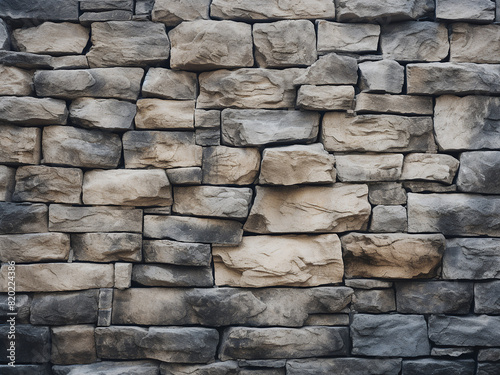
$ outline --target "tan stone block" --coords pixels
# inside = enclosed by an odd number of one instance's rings
[[[17,263],[43,262],[48,261],[67,260],[69,256],[70,244],[70,240],[69,235],[62,233],[29,233],[31,234],[0,235],[0,261],[4,262],[13,261]]]
[[[41,129],[32,127],[29,128],[5,125],[0,126],[0,163],[17,164],[39,164],[41,157],[41,138],[42,133]]]
[[[151,14],[153,22],[161,22],[168,26],[175,26],[184,21],[192,21],[200,19],[209,19],[210,0],[191,0],[187,1],[183,0],[155,0]]]
[[[366,154],[344,155],[339,154],[335,155],[337,172],[340,181],[345,182],[383,181],[396,181],[400,178],[403,165],[403,154]]]
[[[47,98],[19,97],[15,96],[4,96],[0,98],[0,121],[16,124],[21,126],[34,125],[65,125],[67,121],[68,111],[66,107],[66,103],[62,100]]]
[[[150,68],[147,73],[142,86],[142,95],[145,97],[157,97],[165,99],[185,100],[196,99],[197,91],[197,77],[196,73],[160,68]]]
[[[476,25],[464,23],[452,23],[450,58],[450,62],[479,63],[500,63],[500,46],[498,42],[500,39],[500,25]]]
[[[450,155],[440,154],[409,154],[405,156],[401,180],[426,180],[442,182],[448,184],[452,183],[459,166],[459,161]]]
[[[140,99],[137,103],[137,114],[135,117],[136,128],[141,129],[194,129],[194,123],[195,101],[189,101],[164,100],[158,99]]]
[[[94,325],[68,325],[70,326],[51,327],[51,339],[52,343],[51,358],[51,363],[62,365],[79,364],[92,363],[97,360],[96,355],[94,332]]]
[[[87,128],[99,128],[109,130],[127,130],[133,127],[133,122],[136,111],[136,104],[114,99],[96,99],[87,97],[85,98],[79,98],[73,101],[70,106],[70,118],[72,123]]]
[[[203,150],[203,184],[224,185],[230,184],[239,185],[248,185],[254,182],[259,172],[260,162],[260,154],[258,148],[234,148],[222,146],[208,147]]]
[[[317,47],[319,53],[338,52],[336,51],[347,52],[377,52],[380,33],[380,26],[375,24],[350,24],[331,22],[323,20],[317,21],[318,33],[318,42]]]
[[[15,185],[15,180],[16,168],[11,168],[0,164],[0,201],[7,201],[7,202],[11,201]]]
[[[16,95],[22,96],[27,95],[31,95],[33,91],[33,73],[29,71],[25,70],[12,66],[0,65],[0,76],[3,78],[0,82],[0,95]]]
[[[422,96],[400,95],[365,93],[361,93],[356,96],[356,102],[355,111],[360,114],[362,113],[375,112],[401,114],[410,114],[433,115],[433,101],[431,97]]]
[[[141,234],[131,233],[81,233],[81,234],[71,234],[71,245],[73,252],[73,260],[95,262],[107,262],[118,261],[137,262],[142,260],[142,238]]]

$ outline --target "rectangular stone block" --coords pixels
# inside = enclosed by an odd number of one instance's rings
[[[133,282],[143,286],[156,287],[212,287],[214,284],[212,270],[210,267],[189,267],[173,265],[155,265],[139,264],[133,266],[132,275],[132,280]]]
[[[355,91],[353,86],[325,86],[303,85],[299,87],[297,98],[297,105],[300,109],[309,110],[325,110],[329,111],[338,110],[351,110],[353,106]]]
[[[477,0],[472,3],[462,0],[438,0],[436,3],[436,17],[439,19],[454,21],[490,22],[492,22],[495,18],[495,5],[493,1],[489,0]]]
[[[69,0],[62,3],[57,0],[11,0],[13,1],[2,2],[0,5],[0,16],[15,19],[33,19],[67,21],[78,21],[78,0]]]
[[[172,100],[150,99],[140,99],[137,103],[137,114],[135,118],[136,129],[194,129],[195,101],[187,100]]]
[[[133,267],[133,263],[126,263],[118,262],[114,264],[114,287],[121,290],[126,289],[131,287]],[[105,321],[109,321],[106,317]],[[107,314],[110,317],[111,313]]]
[[[0,262],[14,261],[18,263],[40,262],[54,260],[67,260],[69,256],[70,244],[70,239],[68,235],[63,233],[34,233],[30,234],[26,234],[0,235]]]
[[[2,165],[0,165],[0,201],[8,201],[8,202],[12,200],[12,196],[15,186],[15,179],[16,169]]]
[[[150,68],[147,73],[143,83],[141,92],[144,97],[156,97],[164,99],[185,100],[194,100],[196,97],[198,86],[197,77],[196,73],[159,68]]]
[[[11,96],[2,96],[0,99],[0,121],[14,124],[22,126],[41,125],[62,125],[66,124],[68,113],[65,101],[56,99],[46,98],[21,97]]]
[[[337,173],[339,180],[343,182],[390,181],[396,181],[400,178],[403,165],[403,154],[389,154],[367,155],[366,154],[356,155],[340,154],[335,156]]]
[[[405,207],[398,205],[379,205],[372,208],[372,217],[370,225],[370,232],[388,233],[395,232],[407,232],[407,212]]]
[[[475,283],[474,288],[474,312],[477,314],[498,314],[500,310],[500,281],[496,281],[498,280],[484,283]]]
[[[362,92],[377,92],[401,94],[404,83],[404,67],[394,60],[386,59],[376,61],[365,61],[358,64],[360,73],[359,86]]]
[[[357,60],[354,58],[349,56],[339,55],[335,53],[330,53],[320,57],[314,64],[298,73],[298,77],[292,82],[296,85],[356,85],[358,80],[358,67]]]
[[[71,234],[71,240],[73,255],[73,259],[79,261],[102,262],[122,261],[129,262],[140,262],[142,259],[141,247],[142,249],[142,238],[141,234],[129,233],[84,233],[80,234]]]
[[[374,3],[370,0],[336,0],[337,10],[337,20],[342,22],[377,21],[381,23],[389,19],[391,22],[410,19],[418,19],[434,11],[434,1],[430,0],[398,0],[394,1],[388,0],[379,1]]]
[[[332,373],[355,375],[363,375],[367,374],[376,375],[399,375],[401,368],[401,359],[379,359],[357,358],[325,358],[327,359],[314,358],[316,359],[288,360],[286,370],[288,375],[315,375]]]
[[[383,289],[381,290],[374,289],[370,290],[355,290],[352,301],[351,308],[352,312],[369,313],[375,313],[375,314],[394,311],[396,310],[395,294],[393,289]]]
[[[132,10],[133,6],[133,0],[80,0],[80,10],[85,11],[95,11],[116,10]]]
[[[42,204],[14,203],[6,202],[0,202],[0,234],[35,233],[40,233],[48,231],[47,223],[48,209],[46,205]]]
[[[378,205],[397,205],[406,204],[407,199],[406,195],[406,191],[403,187],[401,183],[389,182],[384,182],[380,183],[374,183],[369,185],[369,200],[371,204]]]
[[[0,95],[17,95],[15,96],[31,95],[33,91],[32,85],[33,75],[34,74],[29,71],[17,68],[12,66],[0,65],[0,73],[2,76],[2,82],[0,82]],[[0,23],[0,43],[1,45],[2,35],[2,27]]]
[[[84,12],[79,18],[80,22],[85,25],[90,25],[95,22],[118,21],[131,21],[134,14],[130,11],[120,10],[109,10],[111,11],[95,12]]]
[[[261,157],[258,148],[237,148],[222,146],[215,147],[204,147],[203,154],[202,183],[214,185],[249,185],[255,182],[259,172]]]
[[[497,172],[500,168],[500,152],[496,151],[478,151],[476,152],[465,152],[460,155],[460,168],[457,180],[457,186],[460,191],[464,192],[490,194],[500,194],[500,176]]]
[[[94,334],[94,326],[90,325],[68,325],[70,326],[55,327],[51,328],[51,339],[52,343],[51,358],[51,362],[55,364],[65,364],[80,363],[78,364],[92,363],[96,361],[96,356]]]
[[[11,165],[28,164],[39,164],[41,157],[41,151],[42,129],[31,127],[27,128],[8,125],[2,125],[0,128],[0,163],[13,164]]]
[[[95,374],[101,372],[117,372],[125,373],[130,372],[136,375],[157,375],[159,370],[159,364],[155,361],[104,361],[95,363],[83,365],[76,365],[66,366],[56,365],[52,367],[55,375],[73,375],[77,372],[83,371],[90,374]]]
[[[169,169],[166,171],[168,179],[172,185],[198,185],[202,183],[202,169],[198,167],[188,167],[182,168]]]
[[[405,375],[418,375],[423,374],[436,375],[440,373],[448,373],[468,375],[474,375],[476,366],[475,361],[471,359],[467,360],[446,360],[426,358],[425,359],[411,360],[404,360],[402,368]]]
[[[465,23],[454,23],[452,26],[450,58],[450,62],[479,63],[491,63],[496,64],[500,63],[500,47],[496,42],[500,37],[500,25],[476,25]]]
[[[429,318],[429,339],[437,345],[464,346],[482,346],[491,347],[500,345],[500,316],[492,316],[484,315],[459,317],[461,316],[431,315]]]
[[[109,130],[130,130],[133,126],[133,122],[136,111],[136,104],[114,99],[97,99],[85,97],[73,100],[70,106],[70,119],[73,124],[87,128],[95,128]]]
[[[420,115],[433,115],[433,103],[432,98],[423,96],[398,95],[367,93],[359,93],[356,97],[356,102],[355,111],[360,114],[367,113],[374,113],[378,112],[383,113],[389,113],[407,115],[417,114]]]
[[[196,143],[197,145],[204,146],[219,146],[220,144],[220,137],[221,139],[220,129],[215,128],[217,129],[196,129],[195,133]]]
[[[215,375],[236,374],[240,375],[244,374],[243,370],[238,366],[239,362],[235,361],[227,361],[223,362],[216,362],[209,364],[190,365],[162,363],[160,366],[160,371],[165,375],[174,375],[197,374],[207,373],[208,374]],[[264,372],[267,370],[258,369],[258,371],[263,371],[261,375],[276,375],[273,373]],[[281,373],[276,374],[281,375]]]
[[[320,20],[317,21],[318,33],[318,40],[317,47],[319,53],[338,52],[377,52],[380,33],[380,26],[373,24],[357,24],[353,25]]]
[[[50,362],[51,355],[50,334],[49,327],[38,327],[26,324],[16,324],[15,329],[15,363],[16,367],[20,363],[46,363]],[[9,335],[10,324],[2,324],[0,327],[0,335],[5,338],[0,343],[0,350],[4,353],[9,353],[10,345],[10,340],[7,339]],[[6,363],[10,362],[5,354],[1,362]],[[17,375],[18,371],[11,373]]]
[[[144,261],[150,263],[163,263],[188,266],[209,266],[211,261],[211,250],[210,245],[206,244],[192,243],[188,243],[166,240],[144,240],[143,243]]]
[[[153,21],[163,23],[168,26],[175,26],[184,21],[192,21],[200,19],[209,19],[210,0],[201,0],[194,3],[188,2],[181,2],[174,0],[159,0],[154,2],[154,8],[152,3],[152,12],[150,11]],[[136,4],[136,14],[138,13]]]

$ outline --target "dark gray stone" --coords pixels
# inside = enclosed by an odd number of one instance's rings
[[[0,320],[5,321],[10,317],[8,313],[16,312],[16,323],[27,324],[29,323],[31,303],[32,303],[32,295],[18,294],[18,292],[15,296],[15,307],[14,311],[10,310],[9,300],[9,296],[5,294],[0,296]]]
[[[80,11],[94,11],[117,10],[128,10],[133,11],[133,6],[134,0],[80,0]]]
[[[314,358],[316,359],[292,360],[287,361],[287,375],[329,375],[333,374],[338,375],[399,375],[401,368],[401,359],[376,359],[354,358],[328,358],[328,359]]]
[[[371,204],[376,205],[395,205],[406,204],[406,192],[403,188],[401,183],[393,182],[384,182],[378,183],[369,184],[369,200]]]
[[[74,256],[73,260],[96,262],[110,262],[114,261],[133,262],[140,262],[142,259],[141,247],[142,249],[142,238],[141,234],[129,233],[84,233],[82,234],[73,234],[71,237],[71,245]]]
[[[369,290],[370,289],[377,289],[392,288],[394,282],[390,281],[371,279],[345,279],[345,285],[352,288]]]
[[[48,232],[48,207],[44,204],[15,203],[5,202],[0,202],[0,234],[33,233]]]
[[[195,131],[196,143],[197,145],[206,146],[216,146],[220,145],[220,140],[221,134],[219,129],[198,129]]]
[[[11,123],[22,126],[39,125],[65,125],[68,117],[68,112],[65,101],[48,98],[16,97],[17,96],[2,96],[0,99],[0,121]]]
[[[447,345],[456,346],[485,346],[489,347],[500,346],[500,316],[477,315],[473,316],[456,316],[432,315],[429,319],[429,339],[437,345],[443,346]]]
[[[476,283],[474,286],[474,293],[475,303],[474,312],[477,314],[500,314],[500,280],[498,281],[493,281],[485,283]]]
[[[150,16],[155,2],[155,0],[136,0],[135,3],[135,14],[138,15],[145,15]]]
[[[172,185],[197,185],[201,184],[202,180],[202,169],[198,167],[188,167],[186,168],[182,168],[170,169],[166,171],[168,179]]]
[[[51,370],[51,366],[49,364],[43,365],[21,365],[17,364],[14,366],[4,365],[0,365],[0,373],[4,375],[50,375],[52,374]]]
[[[227,361],[223,362],[217,362],[205,365],[192,365],[174,364],[162,363],[160,367],[161,375],[241,375],[241,370],[238,365],[237,361]]]
[[[488,349],[480,349],[478,353],[478,361],[481,362],[500,362],[500,348],[490,348]]]
[[[95,289],[78,292],[52,293],[36,293],[33,298],[31,309],[31,324],[40,325],[56,325],[79,324],[95,323],[97,321],[98,299],[99,290]]]
[[[155,241],[149,240],[143,240],[143,250],[145,262],[150,263],[164,263],[187,266],[209,266],[211,261],[211,250],[210,245],[206,244],[191,243],[187,243],[165,240],[159,240]]]
[[[50,361],[51,344],[50,343],[50,331],[49,327],[37,327],[26,324],[15,324],[15,363],[46,363]],[[7,324],[0,325],[0,337],[3,337],[0,341],[0,349],[1,353],[9,353],[10,357],[10,352],[11,342],[8,338],[11,326],[8,321]],[[0,363],[7,363],[12,361],[4,354],[0,358]]]
[[[494,194],[500,194],[500,166],[500,151],[480,151],[476,152],[465,152],[460,155],[460,167],[457,180],[457,186],[460,191],[473,193]]]
[[[458,187],[454,184],[450,185],[446,185],[438,182],[416,181],[404,181],[402,186],[410,192],[417,193],[425,192],[438,193],[443,193],[456,192]]]
[[[111,309],[112,307],[113,293],[113,289],[111,288],[101,288],[99,291],[99,304],[98,302],[99,309]]]
[[[30,69],[52,69],[53,57],[48,55],[41,55],[23,52],[11,51],[0,51],[0,64],[10,66],[15,66],[19,68]]]
[[[431,359],[425,358],[427,359],[411,360],[404,360],[402,365],[403,375],[419,375],[423,374],[430,375],[473,375],[475,370],[475,364],[474,360],[443,360]]]
[[[182,287],[212,287],[214,282],[213,279],[212,269],[208,267],[198,267],[194,268],[174,265],[145,265],[142,264],[133,266],[132,281],[144,286],[152,286],[171,287],[175,286]]]
[[[237,327],[227,328],[223,333],[219,355],[220,360],[237,359],[267,359],[290,358],[305,358],[317,356],[328,356],[347,355],[349,348],[349,336],[348,329],[343,327],[321,327],[294,328],[257,328]]]
[[[0,50],[9,50],[10,48],[10,35],[8,27],[6,23],[1,19],[0,20]]]
[[[118,21],[130,21],[134,15],[131,11],[123,10],[110,10],[112,11],[96,12],[86,12],[82,14],[79,18],[80,23],[85,25],[90,24],[95,22]]]
[[[275,368],[283,368],[287,365],[286,364],[287,361],[283,359],[279,360],[246,360],[242,359],[244,360],[238,360],[238,363],[240,367],[254,367]]]
[[[83,375],[112,374],[135,375],[159,375],[159,363],[150,361],[134,361],[120,362],[107,361],[103,362],[99,362],[85,365],[53,366],[53,375]]]
[[[351,307],[353,311],[368,313],[380,313],[394,311],[396,310],[396,303],[393,289],[384,289],[380,290],[355,290]]]
[[[431,356],[436,357],[448,357],[455,358],[463,356],[469,356],[474,354],[474,348],[468,347],[455,347],[447,348],[433,347],[431,351]]]
[[[353,318],[351,326],[351,336],[353,345],[352,350],[352,354],[357,355],[393,357],[395,356],[408,357],[424,356],[430,354],[430,347],[427,335],[427,325],[423,315],[379,315],[357,314]]]
[[[498,375],[500,372],[500,363],[479,363],[476,375]]]
[[[2,17],[14,19],[34,19],[41,20],[74,21],[78,21],[78,0],[66,0],[62,1],[58,0],[10,0],[0,2],[0,16]]]
[[[472,283],[466,282],[428,281],[430,282],[407,281],[409,282],[396,282],[396,289],[397,310],[401,313],[424,314],[439,314],[443,313],[458,314],[467,314],[470,310],[473,298],[473,287]]]
[[[112,317],[112,309],[100,309],[98,312],[97,326],[102,327],[107,327],[111,325]]]

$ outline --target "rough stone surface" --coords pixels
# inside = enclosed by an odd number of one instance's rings
[[[299,88],[297,96],[297,105],[300,109],[309,110],[350,110],[353,106],[355,91],[353,86],[324,86],[304,85]]]
[[[476,25],[464,23],[454,23],[452,26],[452,31],[450,43],[450,62],[481,63],[500,63],[500,48],[496,42],[500,37],[500,26],[496,25]]]
[[[479,363],[478,366],[476,375],[494,375],[500,371],[500,364],[496,363]]]
[[[159,68],[150,68],[147,73],[142,88],[142,95],[148,97],[157,97],[165,99],[185,100],[196,99],[197,85],[197,77],[195,73]]]
[[[265,234],[270,233],[284,233],[297,232],[302,233],[313,232],[342,232],[352,230],[361,230],[366,229],[371,209],[367,199],[368,190],[366,185],[337,184],[332,187],[256,187],[257,195],[249,216],[245,224],[244,229],[249,232]]]
[[[121,362],[106,361],[83,365],[62,366],[58,365],[52,367],[54,375],[92,375],[100,372],[102,373],[115,375],[116,374],[123,374],[128,372],[134,375],[158,375],[159,367],[158,362],[140,361],[133,361]]]
[[[351,307],[353,311],[367,313],[382,313],[396,310],[396,305],[394,291],[393,289],[384,289],[380,290],[355,290]]]
[[[174,364],[162,363],[160,368],[163,375],[188,375],[186,374],[199,375],[205,374],[214,375],[241,375],[242,373],[237,361],[227,361],[223,362],[217,362],[205,365],[190,365]],[[266,373],[262,375],[273,375]]]
[[[0,261],[4,262],[13,261],[17,263],[40,262],[54,260],[59,260],[63,261],[68,259],[70,247],[70,240],[68,235],[63,233],[32,233],[28,234],[6,235],[0,235]]]
[[[2,19],[0,22],[0,50],[6,50],[10,49],[10,35],[7,24]]]
[[[202,169],[198,167],[189,167],[185,168],[181,168],[171,169],[167,170],[167,176],[171,184],[176,185],[197,185],[201,184],[202,180]]]
[[[195,101],[189,101],[165,100],[157,99],[140,99],[137,103],[137,114],[135,118],[136,129],[194,129]]]
[[[87,128],[98,128],[108,130],[127,130],[133,128],[133,122],[136,111],[136,106],[131,103],[114,99],[96,99],[88,98],[80,98],[72,101],[69,110],[70,119],[73,124]]]
[[[485,283],[476,283],[474,286],[474,299],[475,303],[474,308],[474,312],[477,314],[498,314],[500,306],[500,281],[492,281]]]
[[[16,366],[14,367],[7,365],[0,365],[0,371],[2,371],[2,374],[9,375],[50,375],[51,367],[49,364],[33,365],[22,365],[16,364]]]
[[[460,191],[467,192],[489,194],[500,194],[500,176],[497,172],[500,167],[500,152],[496,151],[485,151],[481,152],[465,152],[460,155],[460,169],[457,180],[457,186]]]
[[[401,183],[393,182],[383,182],[381,183],[374,183],[369,185],[369,200],[371,204],[378,205],[395,205],[406,204],[407,199],[406,196],[406,192]]]
[[[356,24],[354,25],[331,22],[323,20],[317,21],[318,33],[318,38],[317,47],[319,53],[338,52],[377,52],[380,33],[380,26],[372,24]]]
[[[0,50],[0,64],[11,66],[15,66],[24,69],[51,69],[55,59],[51,56],[47,55],[41,55],[22,52],[12,51],[8,51]]]
[[[24,203],[20,203],[0,202],[0,234],[5,234],[40,233],[47,232],[47,219],[48,209],[46,205],[38,203],[34,204]]]
[[[26,324],[16,324],[15,335],[15,362],[16,367],[20,363],[46,363],[50,361],[50,352],[51,348],[50,341],[50,331],[48,327],[37,327]],[[6,338],[0,342],[0,350],[4,353],[9,353],[10,343]],[[7,338],[9,332],[10,324],[2,324],[0,327],[0,336]],[[2,360],[3,363],[9,362],[6,355]],[[17,370],[15,373],[12,374],[17,374]]]
[[[69,21],[78,21],[78,0],[69,0],[62,3],[57,0],[8,0],[10,1],[0,3],[0,16],[15,19],[37,19],[46,20]]]
[[[358,113],[368,113],[373,112],[388,113],[408,115],[416,114],[421,115],[433,115],[433,103],[432,98],[421,96],[397,95],[383,94],[361,93],[356,96],[356,102],[355,111]]]
[[[390,281],[371,279],[345,279],[344,283],[346,286],[351,287],[357,289],[379,289],[392,288],[394,282]]]
[[[442,154],[422,154],[416,153],[406,155],[404,160],[403,171],[401,178],[403,180],[425,180],[442,182],[448,184],[452,183],[460,163],[453,156]]]
[[[482,362],[486,361],[499,362],[500,360],[500,352],[499,348],[490,348],[486,349],[480,349],[478,353],[478,361]]]
[[[171,287],[175,286],[182,287],[213,287],[213,280],[212,269],[208,267],[202,267],[190,268],[181,266],[169,265],[146,265],[140,264],[133,266],[132,281],[143,286],[150,286]]]
[[[15,186],[15,179],[16,169],[2,165],[0,167],[0,201],[11,201]]]
[[[436,6],[436,17],[439,19],[454,21],[482,21],[480,22],[489,21],[493,21],[495,18],[495,3],[490,0],[477,0],[470,4],[468,2],[464,2],[460,0],[438,0]]]
[[[254,63],[252,47],[252,37],[251,26],[245,23],[240,23],[232,21],[225,21],[197,20],[199,21],[183,22],[168,33],[172,44],[170,66],[175,69],[198,70],[224,68],[251,67]]]
[[[92,23],[110,21],[128,21],[132,20],[132,11],[116,10],[109,10],[111,11],[95,12],[86,12],[82,14],[79,18],[80,22],[85,25],[89,25]]]
[[[256,180],[259,170],[261,158],[258,149],[254,148],[234,148],[222,146],[204,148],[203,153],[203,184],[223,185],[227,184],[236,185],[247,185],[251,184]]]
[[[126,289],[131,287],[133,267],[132,263],[114,263],[114,287],[120,290]],[[106,326],[110,326],[111,313],[110,309],[105,311],[105,317],[101,318],[101,315],[98,317],[103,320],[107,323],[100,324],[98,325]],[[100,314],[101,312],[104,310],[100,310]]]
[[[425,358],[427,359],[409,360],[403,361],[402,370],[405,375],[417,375],[425,373],[431,375],[447,374],[466,375],[473,375],[475,370],[475,362],[472,360],[457,360],[453,361],[449,360],[443,360],[431,359]]]
[[[445,240],[441,234],[427,235],[410,235],[401,233],[389,234],[368,234],[352,233],[341,237],[344,254],[345,274],[346,278],[365,277],[396,278],[410,279],[415,278],[431,278],[435,276],[441,263]]]
[[[358,65],[355,58],[348,56],[338,55],[334,53],[331,53],[324,56],[319,57],[319,59],[294,80],[294,84],[317,85],[341,85],[339,84],[355,85],[358,80]]]
[[[438,182],[414,181],[404,181],[403,184],[404,188],[408,190],[408,192],[419,193],[425,192],[440,193],[445,193],[456,192],[457,188],[455,184],[450,185],[446,185]]]
[[[397,94],[401,93],[404,82],[404,67],[400,65],[395,61],[391,60],[380,60],[382,61],[366,62],[359,63],[360,77],[360,81],[359,85],[362,92],[384,92]]]
[[[324,359],[314,358],[316,359],[292,360],[287,361],[287,365],[286,370],[288,375],[326,375],[334,373],[340,375],[363,375],[367,374],[376,375],[398,375],[401,369],[401,359],[378,359],[356,358],[332,358]]]
[[[96,357],[94,335],[94,326],[88,325],[81,325],[71,326],[53,327],[51,330],[52,348],[51,353],[51,362],[55,364],[91,363],[96,361]]]
[[[133,0],[80,0],[80,10],[85,11],[95,11],[118,10],[127,10],[132,11],[133,5]]]
[[[175,26],[184,21],[193,21],[201,19],[209,19],[210,0],[187,0],[189,1],[181,0],[156,0],[151,14],[153,22],[159,22],[163,23],[167,26]]]
[[[0,121],[16,124],[23,126],[36,125],[51,125],[66,124],[68,113],[65,101],[48,98],[38,99],[40,98],[25,97],[5,96],[0,98]]]
[[[207,244],[189,243],[185,243],[167,240],[144,240],[143,243],[144,261],[150,263],[163,263],[187,266],[210,266],[211,260],[211,247]]]
[[[400,20],[415,19],[421,18],[434,10],[434,2],[429,0],[409,0],[411,1],[402,0],[390,1],[386,0],[374,3],[370,0],[337,0],[337,20],[343,22],[375,21],[381,23],[392,22]]]
[[[343,155],[338,154],[335,156],[336,162],[336,167],[339,180],[343,182],[385,181],[397,181],[401,176],[401,172],[403,164],[403,154],[381,154],[365,155],[367,154]]]
[[[462,347],[464,348],[457,347],[445,348],[433,347],[431,350],[431,356],[438,357],[448,357],[455,358],[463,356],[472,354],[474,353],[474,349],[469,347]]]
[[[406,208],[402,206],[398,205],[378,205],[373,208],[372,213],[372,217],[370,227],[370,232],[390,233],[393,232],[407,232],[407,215]]]
[[[488,347],[500,345],[500,316],[494,316],[483,315],[475,316],[466,316],[462,317],[458,316],[432,315],[429,318],[429,339],[437,345],[457,345],[458,342],[461,346],[484,346]]]
[[[31,95],[33,91],[32,83],[33,75],[30,71],[17,68],[12,66],[0,65],[0,75],[2,76],[2,80],[0,83],[0,95],[17,95],[21,96],[26,95]],[[0,28],[1,30],[1,23]]]
[[[116,261],[137,262],[142,260],[141,248],[142,246],[142,237],[140,234],[128,233],[84,233],[80,234],[75,234],[71,235],[71,241],[73,253],[73,259],[80,261],[105,262]]]

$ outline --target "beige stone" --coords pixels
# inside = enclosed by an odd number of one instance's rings
[[[0,76],[3,78],[0,82],[0,95],[13,95],[20,96],[31,95],[33,92],[33,73],[29,71],[25,70],[12,66],[0,65]]]
[[[500,46],[498,42],[500,39],[500,25],[476,25],[464,23],[453,23],[450,43],[450,62],[481,63],[500,63]]]
[[[97,99],[85,97],[73,100],[70,106],[70,112],[69,114],[71,122],[77,125],[88,128],[99,128],[109,130],[127,130],[133,128],[133,122],[136,111],[136,104],[114,99]]]
[[[347,182],[380,181],[396,181],[400,179],[403,163],[403,154],[366,154],[344,155],[335,155],[336,161],[337,174],[340,181]]]
[[[35,27],[15,29],[12,34],[14,43],[16,44],[20,51],[38,54],[60,55],[71,54],[81,54],[88,43],[89,37],[89,29],[77,24],[65,22],[61,23],[45,22],[40,25]]]
[[[374,112],[399,114],[408,115],[414,114],[425,115],[433,115],[433,101],[431,97],[423,96],[399,95],[381,94],[365,93],[361,93],[356,96],[356,102],[355,111],[360,114]]]
[[[409,117],[390,115],[368,115],[350,116],[340,112],[329,112],[323,117],[322,136],[323,143],[328,151],[362,151],[387,152],[410,151],[436,151],[436,147],[433,134],[433,122],[431,117]]]
[[[113,286],[113,282],[114,272],[112,264],[74,263],[42,263],[40,264],[16,265],[16,291],[21,292],[52,292],[101,288],[108,288]],[[0,291],[5,293],[7,289],[8,264],[2,264],[0,271],[0,278],[1,282]]]
[[[436,276],[439,268],[444,250],[445,240],[444,236],[440,234],[425,235],[395,234],[368,234],[353,233],[340,237],[344,253],[345,271],[345,277],[350,278],[363,277],[394,278],[398,279],[431,278]]]
[[[194,129],[194,122],[195,102],[190,100],[186,101],[151,99],[140,99],[137,103],[137,114],[135,118],[136,128],[141,129]]]
[[[303,85],[298,89],[297,100],[297,105],[300,109],[311,110],[351,110],[353,106],[355,91],[353,86],[325,86]]]
[[[223,68],[250,67],[254,64],[251,25],[242,22],[226,21],[199,20],[188,22],[183,22],[168,33],[172,45],[171,52],[170,66],[175,69],[194,70],[203,70]]]
[[[29,127],[29,128],[5,125],[0,126],[0,163],[19,164],[39,164],[41,157],[41,136],[42,132],[40,128]]]
[[[51,327],[51,340],[52,344],[51,355],[51,363],[62,365],[93,363],[97,360],[95,351],[94,326],[92,325],[70,325],[68,326]]]
[[[403,171],[401,178],[403,180],[425,180],[442,182],[448,184],[452,183],[459,166],[459,161],[450,155],[440,154],[422,154],[417,153],[406,155],[404,160]]]
[[[89,65],[86,56],[82,55],[71,55],[67,56],[62,56],[52,57],[50,61],[50,65],[53,69],[57,70],[62,69],[88,69]]]
[[[114,269],[114,287],[121,290],[125,289],[130,288],[132,280],[133,263],[120,263],[116,262]]]
[[[202,182],[205,184],[222,185],[230,184],[239,185],[248,185],[253,183],[258,175],[260,164],[260,154],[257,148],[234,148],[222,146],[208,147],[203,150],[203,178]]]
[[[3,262],[14,261],[17,263],[42,262],[51,260],[55,261],[59,260],[64,261],[68,259],[70,247],[70,240],[69,235],[62,233],[30,233],[28,234],[6,235],[0,235],[0,260]]]
[[[175,199],[172,209],[176,213],[183,215],[205,216],[227,218],[238,218],[242,219],[247,218],[252,197],[252,189],[248,188],[238,188],[211,186],[191,186],[189,187],[176,187],[173,192]]]
[[[244,237],[240,245],[235,247],[213,247],[213,253],[215,272],[215,280],[217,285],[226,285],[240,287],[298,286],[314,286],[341,282],[343,275],[343,265],[340,242],[337,235],[333,234],[310,236],[305,235],[297,236],[254,236]]]
[[[127,169],[119,170],[94,170],[86,172],[83,181],[83,203],[90,205],[113,205],[136,206],[169,206],[173,203],[172,196],[171,187],[165,171],[160,169],[137,170]]]
[[[146,97],[157,97],[165,99],[183,100],[196,99],[197,91],[197,77],[196,73],[160,68],[150,68],[147,73],[142,86],[142,95]]]
[[[2,165],[0,165],[0,201],[11,201],[15,185],[15,179],[16,169]]]
[[[350,24],[331,22],[324,20],[317,21],[318,33],[318,40],[317,47],[319,53],[338,52],[377,52],[380,33],[380,26],[375,24]]]
[[[155,0],[151,15],[154,22],[159,22],[163,23],[167,26],[175,26],[184,21],[192,21],[200,19],[209,19],[210,0]]]
[[[292,185],[308,183],[334,183],[336,178],[336,171],[334,167],[335,161],[335,157],[324,150],[323,144],[313,144],[311,145],[295,145],[280,147],[268,148],[263,151],[261,170],[259,181],[260,184],[280,185]]]
[[[23,126],[28,125],[62,125],[66,124],[68,113],[65,102],[61,100],[46,98],[20,97],[12,96],[4,96],[0,98],[0,121],[4,121]]]
[[[110,262],[114,261],[137,262],[142,260],[142,235],[134,233],[81,233],[81,234],[71,234],[71,244],[74,260],[94,262]]]
[[[374,2],[371,0],[336,0],[337,10],[337,20],[343,22],[350,22],[371,21],[383,23],[411,19],[417,19],[422,17],[428,15],[434,11],[434,1],[424,0],[381,0]]]
[[[357,60],[352,57],[331,53],[320,57],[317,61],[300,74],[293,82],[296,85],[340,85],[344,84],[351,85],[356,85],[358,80],[358,67]]]
[[[366,185],[334,184],[333,186],[323,187],[256,187],[257,195],[244,229],[250,232],[265,234],[269,233],[312,232],[342,232],[352,230],[366,229],[371,209],[368,199],[368,189]]]

